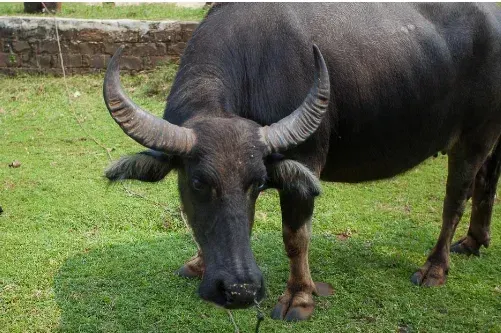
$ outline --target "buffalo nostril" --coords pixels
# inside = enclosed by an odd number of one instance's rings
[[[224,292],[227,303],[233,303],[234,301],[234,292],[231,292],[227,290]]]
[[[247,307],[253,304],[258,295],[258,288],[253,284],[242,283],[244,284],[235,284],[227,285],[224,290],[224,294],[226,299],[226,307],[230,307],[234,308],[241,307]]]

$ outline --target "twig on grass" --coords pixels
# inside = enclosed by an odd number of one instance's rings
[[[186,229],[191,236],[193,241],[196,244],[197,248],[199,254],[201,250],[201,249],[199,245],[194,236],[193,232],[191,232],[191,229],[187,221],[186,215],[182,207],[180,207],[180,214],[181,218],[185,225]]]
[[[226,310],[231,321],[234,327],[234,333],[240,333],[239,327],[238,326],[235,321],[233,316],[230,310]]]

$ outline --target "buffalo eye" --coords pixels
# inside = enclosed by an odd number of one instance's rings
[[[261,180],[257,182],[256,186],[258,191],[263,191],[267,188],[267,184],[265,180]]]
[[[255,180],[257,179],[254,180],[249,182],[245,187],[246,191],[250,191],[256,194],[267,189],[268,188],[266,179],[261,179]]]
[[[202,191],[206,190],[208,185],[200,179],[195,177],[195,178],[192,179],[191,184],[193,189],[197,191]]]

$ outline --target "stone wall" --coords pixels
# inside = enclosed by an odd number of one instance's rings
[[[91,20],[58,18],[57,22],[66,73],[87,73],[103,70],[116,49],[121,45],[126,46],[121,65],[123,69],[132,72],[151,69],[161,62],[175,61],[180,57],[190,37],[199,22],[167,21],[105,20]],[[29,72],[62,74],[54,19],[43,17],[0,17],[0,72],[8,73]]]

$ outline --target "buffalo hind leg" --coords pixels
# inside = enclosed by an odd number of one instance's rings
[[[177,272],[178,275],[182,277],[191,278],[202,278],[202,277],[204,273],[205,266],[204,265],[203,258],[201,250],[198,250],[197,254],[185,263]]]
[[[490,226],[497,185],[500,174],[501,164],[501,144],[498,143],[492,154],[483,165],[476,175],[473,191],[472,204],[472,211],[469,229],[467,235],[452,245],[451,252],[469,255],[473,254],[479,256],[479,250],[482,245],[488,247],[490,240]]]
[[[292,193],[285,193],[280,191],[280,201],[282,213],[282,217],[283,239],[287,255],[290,261],[290,273],[285,293],[280,297],[278,302],[274,308],[271,315],[272,319],[282,319],[288,321],[306,320],[310,317],[314,309],[314,305],[313,294],[326,295],[332,293],[332,289],[329,285],[322,283],[315,284],[312,280],[310,273],[308,259],[308,250],[310,238],[311,226],[311,220],[314,204],[314,198],[304,198]]]
[[[182,267],[177,270],[176,274],[182,277],[189,278],[202,278],[204,273],[205,267],[202,252],[199,245],[197,243],[198,250],[196,254],[186,262]],[[181,217],[186,224],[187,219],[186,212],[182,204],[180,208]]]
[[[437,286],[445,283],[449,268],[449,254],[451,247],[451,243],[454,233],[463,213],[467,199],[468,193],[480,168],[486,159],[492,145],[488,145],[481,147],[467,147],[460,143],[451,150],[448,159],[448,173],[446,191],[443,210],[441,231],[437,242],[426,262],[411,278],[412,282],[417,285],[428,286]],[[493,141],[488,139],[482,142]]]

